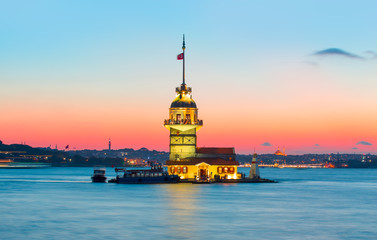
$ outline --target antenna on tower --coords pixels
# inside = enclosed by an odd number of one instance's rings
[[[182,85],[185,85],[185,55],[184,57],[185,53],[185,48],[186,50],[185,43],[185,36],[183,33],[183,42],[182,46],[183,54],[183,81]]]

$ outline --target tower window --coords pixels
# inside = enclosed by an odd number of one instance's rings
[[[182,171],[185,175],[187,172],[187,167],[186,166],[182,168]]]
[[[181,114],[177,114],[176,116],[176,120],[179,121],[181,121]]]
[[[191,124],[191,121],[190,114],[186,114],[186,118],[185,123],[187,124]]]

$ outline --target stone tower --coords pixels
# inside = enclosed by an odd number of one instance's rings
[[[180,160],[190,158],[194,158],[196,154],[197,139],[196,134],[197,130],[201,128],[203,124],[202,120],[198,120],[198,109],[195,102],[192,98],[192,89],[186,85],[185,80],[185,41],[183,36],[182,53],[178,55],[177,60],[183,60],[183,81],[180,87],[176,87],[176,96],[169,109],[169,119],[164,121],[164,126],[170,130],[170,151],[169,160]]]

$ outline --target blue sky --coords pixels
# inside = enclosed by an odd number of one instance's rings
[[[134,116],[140,116],[140,108],[149,106],[151,98],[155,105],[146,124],[153,125],[166,117],[169,104],[174,96],[174,88],[180,83],[181,65],[174,57],[180,52],[182,34],[186,33],[187,53],[187,81],[194,91],[194,96],[204,118],[208,121],[207,132],[203,131],[203,144],[209,145],[209,141],[220,125],[225,125],[236,116],[253,122],[253,115],[266,116],[260,121],[268,122],[273,130],[289,125],[290,118],[299,119],[298,114],[314,108],[317,101],[321,104],[313,112],[307,112],[307,118],[319,116],[327,117],[331,110],[325,109],[339,109],[340,115],[349,118],[356,114],[362,119],[375,119],[377,115],[368,113],[375,111],[376,63],[366,51],[377,52],[377,34],[375,30],[377,1],[153,1],[1,1],[0,6],[0,27],[2,34],[0,49],[0,99],[4,109],[16,108],[28,115],[33,123],[27,124],[15,121],[18,117],[15,111],[1,123],[9,129],[16,128],[21,124],[25,129],[41,122],[41,116],[59,110],[69,115],[80,114],[87,124],[102,110],[109,116],[127,121],[127,116],[118,113],[122,111]],[[349,143],[345,149],[336,144],[312,142],[299,145],[301,135],[284,141],[284,132],[270,133],[252,135],[257,130],[250,126],[243,126],[248,136],[242,136],[244,130],[230,128],[236,136],[251,140],[247,143],[237,143],[235,148],[247,152],[250,146],[270,142],[275,146],[284,144],[300,151],[311,151],[310,146],[316,144],[327,145],[326,149],[314,149],[322,152],[351,149],[351,144],[361,141],[376,141],[372,136],[377,130],[372,125],[369,134],[364,134],[356,128],[348,135]],[[67,136],[44,134],[49,140],[34,140],[31,133],[23,135],[7,133],[1,138],[9,142],[26,140],[35,145],[45,145],[63,138],[74,142]],[[95,139],[99,142],[104,138],[115,135],[114,144],[142,147],[142,142],[136,143],[111,129],[103,128]],[[331,48],[336,48],[366,58],[362,60],[348,59],[343,56],[316,56],[311,54]],[[226,140],[212,143],[219,145],[232,145],[231,132],[224,132]],[[274,111],[286,121],[281,125],[270,120]],[[321,129],[324,138],[330,134],[324,124]],[[148,142],[147,147],[165,149],[164,145],[154,145]],[[153,133],[155,140],[165,131],[161,129]],[[133,131],[125,127],[122,131],[128,136]],[[69,126],[84,124],[69,120]],[[91,142],[87,147],[98,147],[102,145]],[[228,108],[228,115],[224,116],[222,108]],[[300,132],[311,127],[309,121]],[[355,124],[366,126],[370,122],[359,122]],[[37,114],[29,109],[39,109]],[[40,131],[49,131],[39,126]],[[349,130],[352,125],[343,126]],[[48,123],[57,121],[51,118]]]

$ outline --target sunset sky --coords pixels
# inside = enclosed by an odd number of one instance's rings
[[[344,152],[349,153],[377,153],[377,13],[377,1],[277,1],[105,1],[99,0],[83,1],[18,1],[0,2],[0,105],[2,112],[0,120],[0,140],[7,144],[24,142],[35,147],[57,146],[61,149],[69,144],[71,149],[105,149],[110,137],[114,148],[146,148],[168,151],[169,133],[163,126],[163,120],[168,118],[168,109],[182,80],[182,61],[177,61],[175,56],[181,52],[182,34],[186,35],[186,82],[193,90],[193,97],[199,109],[199,117],[205,123],[198,133],[198,146],[235,147],[238,153],[250,153],[255,148],[258,153],[271,153],[285,146],[287,154]]]

